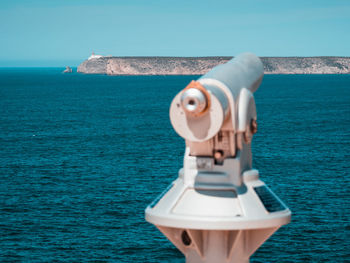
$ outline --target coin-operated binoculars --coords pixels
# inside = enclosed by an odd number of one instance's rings
[[[173,99],[170,109],[170,118],[175,131],[186,140],[186,147],[183,167],[179,172],[179,177],[157,198],[146,209],[146,220],[155,225],[185,256],[188,263],[248,262],[251,255],[281,226],[290,222],[291,212],[275,194],[260,180],[258,171],[252,168],[251,142],[253,134],[257,132],[257,119],[255,101],[253,95],[261,83],[263,76],[263,65],[259,58],[249,53],[244,53],[224,64],[214,68],[196,81],[193,81]]]

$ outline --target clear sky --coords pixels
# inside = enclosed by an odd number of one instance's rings
[[[350,0],[318,0],[314,1],[300,0],[232,0],[228,1],[212,0],[193,1],[189,0],[164,1],[156,0],[0,0],[0,66],[62,66],[67,65],[76,66],[90,55],[93,50],[96,54],[120,56],[232,56],[245,51],[250,51],[260,56],[350,56]]]

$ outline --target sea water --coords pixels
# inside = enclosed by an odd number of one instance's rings
[[[182,165],[184,142],[173,130],[169,121],[168,111],[172,98],[196,76],[118,76],[61,74],[63,69],[41,68],[37,69],[0,69],[0,262],[184,262],[184,257],[155,227],[144,220],[144,208],[177,177],[178,170]],[[292,222],[275,233],[252,257],[252,262],[345,262],[350,260],[350,193],[350,75],[267,75],[255,95],[258,114],[258,132],[253,139],[253,164],[260,172],[261,178],[292,210]]]

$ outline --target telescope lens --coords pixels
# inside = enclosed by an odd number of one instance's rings
[[[186,90],[182,93],[181,100],[181,104],[184,110],[188,113],[196,115],[204,111],[207,105],[207,101],[206,97],[203,93],[203,92],[195,88],[190,88]]]

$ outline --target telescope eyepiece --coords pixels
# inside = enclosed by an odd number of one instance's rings
[[[207,107],[207,100],[206,96],[203,92],[196,88],[190,88],[185,90],[184,90],[181,96],[181,105],[185,112],[190,114],[193,115],[197,115],[203,112],[204,112]]]

